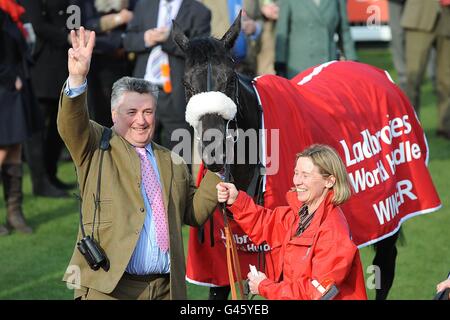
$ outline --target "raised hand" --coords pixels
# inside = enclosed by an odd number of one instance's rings
[[[89,71],[92,54],[95,43],[95,32],[91,31],[86,31],[83,26],[79,30],[78,35],[73,29],[70,34],[72,46],[68,52],[68,65],[69,79],[68,79],[70,87],[77,87],[83,84],[86,78]]]

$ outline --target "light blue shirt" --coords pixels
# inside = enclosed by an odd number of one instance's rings
[[[84,82],[81,86],[74,88],[70,88],[68,79],[66,82],[66,86],[64,90],[64,93],[70,98],[74,98],[80,95],[86,91],[87,85],[87,80],[86,78]]]
[[[144,202],[145,208],[147,213],[141,233],[136,246],[126,270],[130,274],[144,275],[151,274],[162,274],[170,272],[170,259],[169,252],[163,253],[156,243],[156,233],[153,219],[152,218],[152,211],[151,204],[148,198],[143,184],[141,184],[141,192]],[[150,143],[145,148],[147,157],[157,174],[158,180],[161,184],[159,172],[154,154]]]
[[[172,27],[172,20],[175,20],[182,4],[182,0],[171,0],[170,2],[169,0],[170,10],[170,17],[165,17],[166,11],[166,7],[165,9],[166,2],[164,1],[160,1],[159,4],[158,14],[157,27]]]
[[[156,242],[156,233],[153,219],[152,218],[152,210],[151,205],[144,188],[145,185],[141,184],[141,193],[144,203],[146,214],[143,227],[141,231],[139,239],[126,269],[126,272],[137,275],[160,274],[170,273],[170,257],[169,252],[165,253],[161,251]],[[67,80],[66,84],[65,93],[69,98],[74,98],[84,93],[87,87],[87,80],[79,87],[71,88],[70,87]],[[155,157],[150,143],[145,147],[147,156],[156,173],[160,184],[161,184],[160,176]]]

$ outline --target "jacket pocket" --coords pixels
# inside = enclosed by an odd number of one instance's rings
[[[314,237],[304,237],[300,236],[291,240],[291,245],[293,245],[297,247],[296,251],[301,258],[304,259],[307,257],[311,250],[312,246],[314,242]]]
[[[291,240],[292,244],[298,245],[301,246],[310,246],[313,244],[314,238],[315,237],[309,237],[299,236],[301,237],[297,237]]]
[[[94,200],[92,197],[91,203],[84,205],[82,214],[83,216],[83,225],[87,226],[91,226],[94,221],[94,212],[95,214],[95,225],[99,224],[110,223],[112,222],[112,213],[113,203],[112,199],[104,199],[99,201],[98,206],[96,211],[95,207],[96,205]]]
[[[100,201],[99,202],[97,212],[97,218],[99,222],[104,223],[112,222],[112,217],[113,203],[112,199],[104,199]]]
[[[110,246],[113,234],[112,221],[98,221],[96,220],[94,226],[91,221],[83,225],[86,235],[89,236],[93,235],[93,237],[100,247],[105,251],[106,255],[108,255],[108,247]]]

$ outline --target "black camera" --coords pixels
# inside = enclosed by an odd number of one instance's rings
[[[85,258],[91,268],[95,271],[101,267],[104,271],[108,271],[110,266],[109,261],[106,255],[102,249],[95,240],[88,235],[81,239],[77,244],[78,249]]]

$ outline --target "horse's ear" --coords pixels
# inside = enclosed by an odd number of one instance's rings
[[[183,52],[186,52],[189,47],[189,40],[183,32],[178,24],[173,20],[172,21],[173,25],[172,29],[173,37],[174,42],[178,45]]]
[[[236,40],[240,32],[241,28],[241,20],[242,10],[241,10],[233,23],[224,35],[221,40],[227,50],[229,50],[233,47]]]

